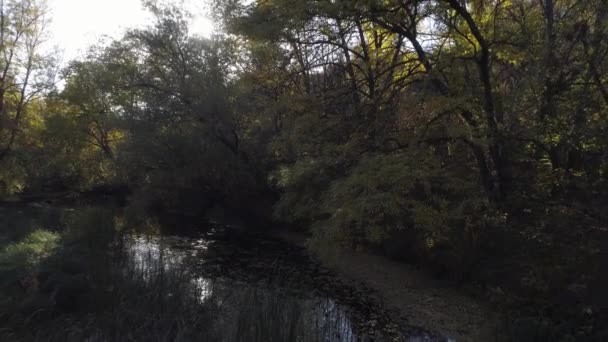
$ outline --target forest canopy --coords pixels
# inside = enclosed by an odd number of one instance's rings
[[[608,0],[404,0],[261,0],[257,1],[215,0],[210,4],[219,30],[209,39],[188,33],[188,14],[175,5],[145,1],[155,21],[146,28],[129,30],[122,38],[92,46],[85,58],[72,61],[59,72],[55,57],[42,49],[47,11],[43,0],[3,0],[0,11],[0,199],[41,193],[80,192],[99,188],[128,187],[130,207],[196,217],[215,205],[227,206],[259,224],[273,223],[310,233],[319,248],[338,246],[371,250],[409,262],[420,264],[456,281],[473,281],[508,288],[507,304],[532,303],[542,315],[558,321],[564,317],[588,324],[584,308],[601,303],[602,269],[606,267],[608,175]],[[567,288],[583,283],[585,291],[573,293]]]

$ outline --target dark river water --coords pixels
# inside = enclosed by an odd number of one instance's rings
[[[114,238],[108,249],[110,272],[103,266],[95,266],[91,272],[109,273],[98,287],[109,294],[107,307],[98,337],[92,336],[87,341],[124,340],[150,340],[146,336],[156,336],[155,340],[190,341],[348,341],[445,341],[418,328],[410,326],[399,313],[388,309],[374,292],[359,285],[345,281],[320,265],[302,249],[257,233],[233,233],[232,227],[217,223],[205,223],[195,233],[181,234],[162,234],[159,229],[149,229],[146,234],[132,230],[124,230]],[[118,331],[123,324],[131,336],[105,334],[104,329]]]
[[[222,332],[222,341],[430,341],[439,340],[419,329],[408,327],[395,312],[388,311],[363,289],[343,281],[310,258],[298,247],[286,246],[281,242],[252,235],[234,236],[225,232],[231,228],[216,224],[208,227],[208,231],[197,236],[174,236],[126,235],[121,238],[125,274],[147,284],[154,284],[167,297],[177,296],[205,309],[214,318],[206,320],[209,330]],[[158,286],[158,282],[164,282],[166,286]]]

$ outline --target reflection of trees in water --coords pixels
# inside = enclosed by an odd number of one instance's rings
[[[301,300],[278,294],[274,292],[253,287],[236,288],[232,287],[225,287],[221,289],[231,293],[223,303],[221,311],[217,317],[216,326],[224,332],[223,337],[230,341],[354,341],[355,337],[350,322],[341,310],[330,299],[311,299]],[[216,294],[225,291],[215,291]]]
[[[311,298],[304,296],[287,295],[279,290],[253,286],[244,282],[240,282],[209,278],[202,274],[198,274],[195,265],[203,256],[208,244],[203,240],[186,241],[176,238],[159,238],[147,236],[127,236],[121,241],[123,274],[128,281],[136,283],[144,288],[153,288],[161,294],[158,299],[180,307],[186,312],[190,310],[199,312],[200,317],[205,317],[206,336],[213,341],[216,337],[223,341],[356,341],[351,323],[344,313],[331,299]]]
[[[68,269],[47,275],[57,282],[53,290],[64,286],[63,279],[71,286],[74,279],[90,283],[85,293],[76,292],[69,286],[64,289],[68,299],[76,298],[85,311],[60,313],[51,321],[55,335],[49,336],[46,329],[34,333],[40,341],[223,341],[227,342],[250,341],[367,341],[361,334],[368,331],[369,313],[377,313],[366,298],[359,298],[362,293],[322,275],[318,266],[305,255],[267,239],[249,239],[244,243],[218,231],[209,238],[156,237],[149,235],[123,235],[116,240],[110,254],[106,254],[106,245],[88,237],[77,245],[63,244],[69,264],[84,265],[83,270],[74,278]],[[27,229],[14,231],[15,240],[23,239],[22,235],[38,227],[64,227],[69,230],[75,223],[63,221],[64,210],[43,210],[32,213],[2,213],[0,221]],[[83,222],[90,232],[100,232],[95,221],[108,216],[105,211]],[[396,335],[385,324],[374,328],[391,337]],[[96,244],[94,258],[89,258],[89,244]],[[336,288],[346,289],[347,300]],[[375,341],[394,340],[379,337],[373,336]],[[352,297],[363,300],[348,302]],[[311,296],[312,291],[319,293],[318,297]],[[72,260],[79,257],[90,260]],[[60,261],[54,256],[53,262]]]

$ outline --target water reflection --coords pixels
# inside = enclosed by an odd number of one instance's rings
[[[34,338],[21,340],[64,341],[209,341],[237,342],[274,341],[328,342],[339,341],[438,341],[420,329],[411,327],[399,320],[398,314],[386,310],[379,300],[372,300],[367,289],[347,284],[310,258],[306,252],[280,242],[258,236],[230,234],[218,223],[201,236],[190,237],[124,233],[131,230],[120,215],[114,216],[114,208],[81,208],[76,210],[56,208],[36,208],[31,211],[0,212],[0,227],[21,227],[7,230],[12,241],[20,241],[29,233],[42,227],[52,231],[62,231],[65,240],[44,266],[44,283],[38,295],[44,305],[51,305],[49,310],[56,335],[48,337],[44,329]],[[148,232],[162,230],[146,226],[141,228]],[[56,305],[61,298],[69,306]],[[108,251],[108,241],[114,241],[113,247]]]
[[[128,235],[122,238],[122,265],[125,275],[132,281],[148,287],[153,286],[161,290],[166,299],[184,302],[184,306],[197,305],[207,311],[212,318],[208,323],[209,332],[218,332],[222,341],[355,341],[359,340],[349,319],[344,311],[332,299],[315,297],[308,293],[299,293],[278,287],[263,286],[233,279],[226,279],[211,276],[205,271],[221,266],[213,264],[206,268],[201,266],[201,260],[216,258],[207,253],[210,241],[203,239],[190,239],[174,237],[159,237]]]
[[[198,277],[191,280],[194,285],[196,290],[195,292],[199,294],[196,298],[200,304],[203,304],[207,299],[211,297],[212,293],[212,283],[210,280],[203,277]]]

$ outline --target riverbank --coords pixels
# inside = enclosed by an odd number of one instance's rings
[[[306,235],[284,231],[273,231],[268,234],[291,244],[306,248],[317,256],[323,265],[331,269],[346,280],[363,285],[376,291],[386,307],[398,310],[413,326],[423,326],[432,332],[459,341],[501,341],[505,340],[502,316],[487,303],[432,277],[410,265],[390,260],[384,257],[350,250],[338,250],[331,253],[318,253],[309,248]]]
[[[397,312],[384,307],[376,292],[355,284],[325,267],[305,249],[275,238],[269,238],[256,231],[233,231],[234,227],[216,223],[201,224],[198,231],[176,231],[173,226],[166,228],[149,216],[131,222],[121,209],[89,206],[69,208],[29,206],[18,208],[0,208],[0,341],[93,341],[130,339],[141,341],[324,341],[328,342],[381,341],[445,341],[422,326],[412,326]]]

